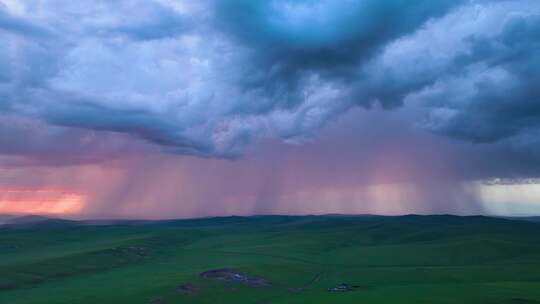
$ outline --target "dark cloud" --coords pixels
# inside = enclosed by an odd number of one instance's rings
[[[173,38],[186,32],[193,27],[191,18],[189,16],[181,15],[170,7],[166,7],[157,3],[147,1],[143,3],[137,3],[133,5],[128,2],[122,6],[122,10],[127,14],[134,12],[137,17],[127,22],[121,22],[111,25],[109,31],[105,30],[104,33],[115,33],[127,35],[131,38],[141,40],[149,40]],[[104,29],[96,28],[98,32]]]
[[[36,37],[47,37],[53,34],[45,27],[38,25],[31,21],[11,15],[10,13],[6,11],[8,9],[0,2],[0,31],[10,32],[16,34],[25,36]]]
[[[43,122],[21,117],[0,115],[0,156],[0,167],[52,166],[66,166],[97,163],[110,160],[134,158],[142,153],[153,151],[152,147],[142,145],[139,143],[128,140],[123,136],[110,132],[97,133],[91,130],[78,128],[68,128],[53,126]]]
[[[452,114],[438,124],[435,129],[439,132],[458,138],[481,142],[491,142],[523,134],[540,127],[540,54],[540,14],[535,15],[513,16],[503,22],[503,27],[499,34],[494,37],[487,38],[480,33],[470,36],[468,40],[471,47],[469,52],[457,58],[457,63],[462,65],[469,71],[446,83],[447,88],[442,88],[437,94],[428,98],[443,99],[445,95],[451,94],[456,95],[457,88],[451,87],[467,85],[468,91],[462,92],[459,101],[447,105]]]
[[[254,51],[248,55],[251,61],[240,84],[251,90],[266,89],[266,94],[272,94],[276,104],[286,107],[292,107],[303,101],[302,91],[305,79],[315,74],[321,77],[347,82],[357,77],[359,65],[371,59],[390,42],[416,31],[429,20],[445,15],[452,8],[457,7],[465,1],[417,1],[413,2],[400,0],[380,1],[289,1],[257,1],[243,0],[239,1],[217,1],[216,8],[217,22],[219,27],[224,29],[234,37],[238,43],[246,45]],[[372,101],[360,100],[361,104]]]
[[[369,58],[389,42],[416,30],[428,20],[445,14],[451,8],[459,5],[465,1],[417,1],[413,2],[400,0],[380,1],[299,1],[255,1],[243,0],[239,1],[219,1],[216,10],[220,23],[242,42],[258,49],[266,58],[260,60],[284,65],[291,69],[349,69],[353,64]]]
[[[435,1],[376,0],[316,1],[312,0],[238,1],[81,1],[49,1],[38,4],[22,1],[19,8],[7,6],[0,8],[0,38],[6,47],[0,49],[0,108],[3,113],[41,121],[53,128],[121,133],[145,140],[173,153],[213,157],[238,157],[249,144],[261,138],[271,137],[297,143],[313,137],[322,127],[357,106],[391,108],[404,107],[415,113],[411,121],[437,133],[467,141],[484,143],[488,149],[502,146],[525,155],[537,151],[540,123],[539,90],[540,4],[536,1],[447,0]],[[7,140],[14,131],[7,129],[1,135]]]

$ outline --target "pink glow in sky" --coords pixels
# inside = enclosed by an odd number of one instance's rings
[[[449,149],[447,143],[428,133],[419,132],[403,123],[399,113],[369,113],[357,112],[328,129],[317,140],[300,145],[291,145],[270,141],[260,143],[245,158],[237,160],[210,159],[153,153],[143,156],[114,159],[103,163],[56,167],[23,167],[3,169],[1,182],[10,182],[25,188],[26,202],[15,205],[14,198],[2,200],[2,212],[67,214],[71,216],[91,218],[96,217],[158,218],[266,214],[315,214],[338,213],[359,214],[372,213],[389,215],[415,213],[444,213],[467,214],[489,213],[481,199],[473,178],[463,177],[461,152]],[[383,127],[379,128],[374,124],[368,133],[362,125],[380,123]],[[350,133],[358,137],[358,142],[347,141]],[[48,187],[62,191],[41,192]]]
[[[80,214],[85,205],[85,195],[58,189],[40,189],[30,188],[26,189],[18,188],[5,188],[0,190],[0,214],[33,214],[63,216],[76,216]]]
[[[540,195],[526,182],[527,196],[516,196],[517,188],[484,185],[489,180],[504,179],[514,184],[540,177],[540,38],[540,1],[428,0],[404,1],[357,0],[346,1],[280,0],[265,1],[167,0],[68,1],[0,0],[0,189],[4,189],[0,212],[51,213],[83,217],[165,218],[239,214],[374,213],[386,214],[425,213],[488,214],[539,213]],[[44,194],[44,189],[62,189]],[[506,208],[509,203],[520,208]],[[12,192],[22,188],[29,192]]]

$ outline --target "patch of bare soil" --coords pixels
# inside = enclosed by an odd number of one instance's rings
[[[338,284],[340,285],[327,289],[330,292],[348,292],[355,291],[361,289],[365,289],[361,286],[356,285],[352,285],[345,283]]]
[[[233,283],[237,283],[245,285],[252,287],[267,287],[271,286],[271,282],[268,279],[249,275],[235,269],[227,268],[211,270],[201,273],[200,275],[202,278],[215,280]]]

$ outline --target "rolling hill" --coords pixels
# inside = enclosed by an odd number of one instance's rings
[[[331,215],[327,216],[266,216],[209,218],[192,220],[83,222],[46,219],[28,223],[27,219],[0,227],[0,303],[38,304],[43,303],[334,303],[540,303],[540,223],[488,217],[424,216],[409,215],[396,217]],[[249,284],[260,281],[266,284]]]

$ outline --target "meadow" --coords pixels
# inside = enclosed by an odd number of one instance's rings
[[[540,222],[485,217],[429,216],[411,216],[395,217],[363,216],[275,216],[231,217],[150,222],[124,221],[107,223],[52,220],[0,226],[0,304],[63,304],[128,303],[153,304],[176,303],[333,303],[464,303],[524,304],[540,302]],[[201,276],[203,272],[222,268],[233,269],[244,274],[268,280],[269,286],[253,286],[239,282],[217,280]],[[344,283],[352,289],[342,291],[331,290]]]

